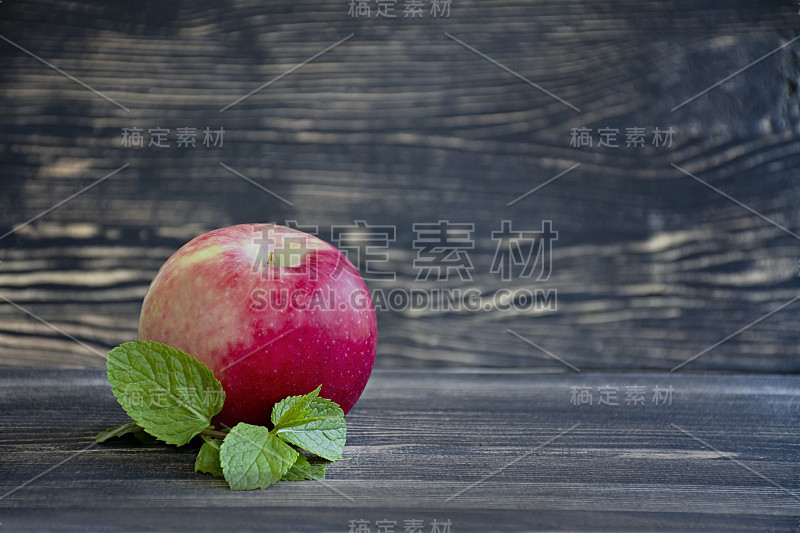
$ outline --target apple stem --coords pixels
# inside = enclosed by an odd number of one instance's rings
[[[205,428],[201,433],[201,435],[205,435],[210,437],[219,438],[223,438],[223,439],[227,436],[228,432],[226,431],[220,431],[209,428]]]

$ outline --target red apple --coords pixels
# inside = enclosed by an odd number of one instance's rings
[[[309,393],[322,383],[320,396],[333,400],[347,413],[354,405],[365,388],[374,363],[377,340],[377,326],[373,303],[362,278],[347,257],[333,246],[318,238],[290,228],[268,224],[243,224],[211,231],[188,242],[166,261],[153,280],[143,302],[139,326],[139,338],[168,344],[193,356],[210,368],[225,390],[226,398],[223,410],[213,422],[230,427],[239,422],[267,425],[273,405],[287,396]]]

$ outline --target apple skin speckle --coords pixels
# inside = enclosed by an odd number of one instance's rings
[[[211,423],[229,428],[239,422],[268,425],[272,406],[287,396],[305,394],[322,384],[321,396],[337,402],[346,414],[353,407],[363,391],[373,368],[377,344],[377,324],[374,307],[365,283],[352,263],[333,246],[315,237],[282,226],[263,224],[244,224],[211,231],[190,241],[169,258],[156,275],[144,299],[139,324],[139,338],[168,344],[193,356],[208,366],[222,383],[227,396],[223,410]],[[306,239],[306,249],[297,266],[264,265],[254,269],[258,248],[254,241],[266,235],[275,243],[286,237]],[[262,296],[260,302],[272,304],[260,307],[254,304],[254,295],[283,295],[300,294],[294,302]],[[322,296],[312,306],[302,296],[316,291]]]

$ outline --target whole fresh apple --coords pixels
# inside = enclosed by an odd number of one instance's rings
[[[225,390],[226,398],[222,412],[215,418],[214,423],[231,426],[239,422],[267,425],[273,405],[287,396],[305,394],[322,385],[320,396],[333,400],[347,413],[354,405],[365,388],[374,363],[377,343],[377,326],[374,306],[364,281],[348,258],[333,246],[318,238],[290,228],[269,224],[245,224],[214,230],[191,240],[170,257],[155,276],[144,299],[139,324],[139,338],[168,344],[193,356],[210,368]]]

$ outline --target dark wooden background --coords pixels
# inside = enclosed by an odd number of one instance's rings
[[[0,241],[0,295],[100,352],[135,337],[140,302],[155,271],[176,248],[201,232],[235,223],[294,220],[323,229],[359,220],[398,227],[388,269],[399,272],[396,283],[374,282],[370,287],[439,288],[444,284],[415,281],[412,223],[445,220],[475,223],[474,280],[463,284],[489,294],[501,288],[557,288],[557,310],[545,312],[380,312],[378,367],[561,367],[560,363],[507,332],[509,328],[582,369],[669,369],[790,301],[798,294],[798,239],[675,169],[676,164],[794,233],[800,231],[800,94],[800,44],[795,42],[673,112],[682,102],[795,37],[800,23],[796,2],[625,1],[613,2],[453,1],[449,18],[404,19],[401,1],[392,20],[349,17],[347,2],[32,2],[8,0],[0,4],[0,34],[120,103],[125,111],[2,40],[0,46],[0,234],[7,233],[124,164],[128,167]],[[684,369],[798,372],[800,303],[790,305],[698,358]],[[5,301],[0,301],[0,363],[10,365],[103,366],[102,358]],[[538,229],[548,219],[558,233],[549,282],[503,281],[488,271],[495,248],[490,235],[506,218],[522,229]],[[654,127],[675,129],[672,148],[624,148],[624,129]],[[620,128],[621,148],[572,148],[571,128]],[[176,127],[225,128],[222,148],[176,148]],[[170,128],[170,149],[121,147],[122,128]],[[574,110],[463,47],[444,33],[448,32],[580,109]],[[222,113],[220,109],[350,34],[351,39]],[[581,166],[510,207],[507,203],[577,163]],[[221,162],[292,202],[291,207],[222,167]]]

